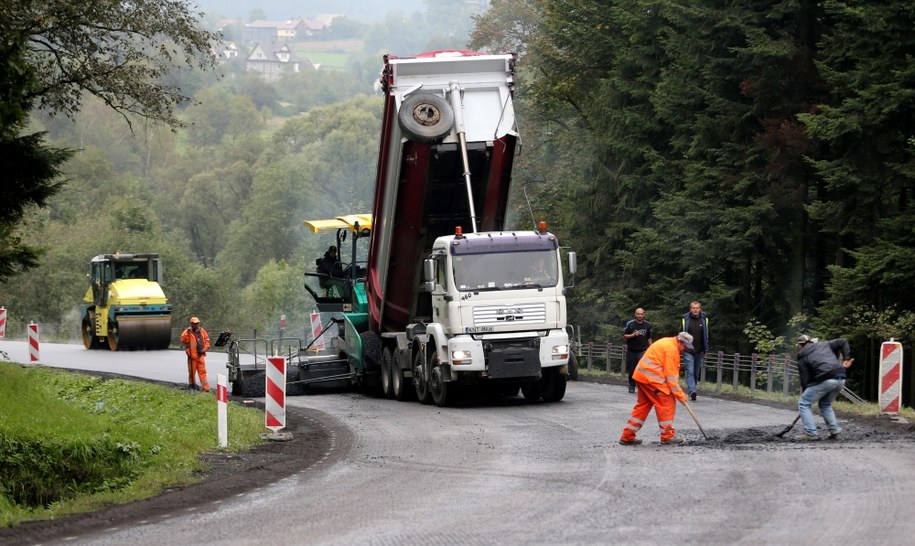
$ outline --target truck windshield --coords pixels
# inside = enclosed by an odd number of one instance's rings
[[[557,257],[555,251],[539,250],[524,252],[468,254],[453,257],[453,274],[456,287],[461,291],[498,290],[555,287],[559,278]]]

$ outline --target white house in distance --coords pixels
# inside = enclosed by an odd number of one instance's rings
[[[290,48],[288,42],[278,46],[273,42],[256,43],[246,60],[246,72],[259,72],[266,81],[277,81],[281,75],[301,72],[307,70],[315,70],[314,65],[307,59],[300,57]]]

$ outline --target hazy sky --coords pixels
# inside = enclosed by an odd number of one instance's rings
[[[330,13],[341,14],[361,22],[370,22],[384,17],[388,12],[399,11],[408,15],[415,12],[426,12],[426,0],[196,0],[200,10],[210,15],[218,15],[229,18],[239,18],[247,21],[252,11],[259,8],[272,20],[279,20],[288,18]]]

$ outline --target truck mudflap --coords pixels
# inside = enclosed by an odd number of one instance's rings
[[[486,357],[487,374],[491,379],[534,377],[538,376],[541,370],[539,348],[535,347],[511,347],[499,349],[495,347]]]

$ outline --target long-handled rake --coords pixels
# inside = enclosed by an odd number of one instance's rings
[[[790,425],[780,432],[775,435],[777,437],[781,438],[790,431],[791,431],[799,420],[800,419],[800,415],[798,415],[792,422]]]
[[[707,441],[710,439],[708,435],[705,432],[696,415],[691,407],[686,400],[681,401],[694,421],[702,434]]]

